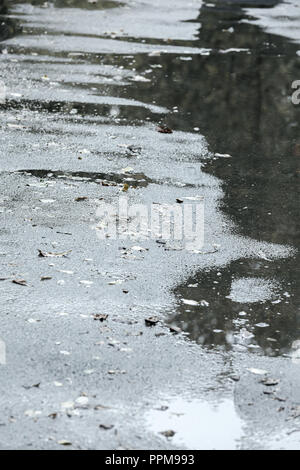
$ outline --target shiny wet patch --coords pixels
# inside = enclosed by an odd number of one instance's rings
[[[218,403],[210,403],[197,400],[188,400],[178,397],[169,402],[160,409],[156,409],[147,414],[146,419],[150,430],[161,435],[163,439],[167,439],[173,445],[183,449],[206,450],[210,449],[225,450],[238,449],[240,441],[243,435],[243,422],[238,415],[235,409],[234,403],[230,399],[226,399]]]

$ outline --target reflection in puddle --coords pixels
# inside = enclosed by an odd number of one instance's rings
[[[180,31],[174,27],[175,20],[162,29],[159,16],[165,21],[166,17],[155,10],[155,19],[146,17],[150,28],[141,28],[138,23],[122,20],[126,33],[121,34],[118,15],[110,16],[110,30],[118,32],[104,40],[107,26],[94,12],[72,11],[75,20],[67,25],[61,23],[61,10],[39,8],[37,18],[34,8],[19,18],[25,23],[29,21],[35,27],[26,29],[16,42],[3,45],[6,54],[1,55],[3,70],[10,76],[11,89],[20,93],[20,75],[25,76],[28,86],[20,99],[11,99],[0,109],[20,113],[24,109],[33,111],[39,120],[34,133],[43,133],[53,115],[58,125],[50,124],[53,135],[77,136],[79,124],[83,126],[86,146],[93,127],[100,130],[101,122],[113,121],[120,126],[156,122],[163,117],[155,113],[172,110],[163,118],[171,129],[192,133],[194,129],[206,138],[210,151],[232,155],[230,159],[208,160],[200,169],[221,178],[224,197],[219,207],[234,224],[237,234],[257,240],[297,247],[299,243],[299,108],[290,103],[291,84],[299,74],[298,46],[278,36],[266,33],[250,23],[251,9],[244,11],[246,6],[274,6],[278,0],[241,0],[236,2],[222,1],[200,2],[198,17],[192,21],[176,21]],[[242,253],[240,259],[217,269],[203,270],[199,261],[199,272],[175,289],[177,299],[186,299],[171,316],[171,321],[190,333],[190,337],[207,347],[227,349],[249,350],[270,355],[295,354],[292,344],[300,338],[299,295],[299,255],[281,261],[262,258],[246,259],[249,253]],[[171,146],[153,145],[150,137],[151,151],[146,155],[152,174],[154,165],[166,179],[184,167],[176,162],[191,155],[187,140],[180,148],[181,157],[174,158],[171,165],[166,165]],[[124,181],[123,175],[112,174],[102,173],[53,174],[52,178],[86,178],[90,181],[105,180],[118,184]],[[109,3],[98,1],[94,7],[86,1],[56,0],[54,6],[75,5],[86,8],[98,8]],[[143,175],[149,171],[137,169],[130,186],[145,187],[152,181]],[[46,17],[58,47],[53,46],[49,35],[41,34],[42,19]],[[19,141],[24,152],[24,131],[13,136],[14,150]],[[104,155],[103,142],[99,138],[99,162]],[[204,149],[199,147],[192,157],[199,161]],[[143,77],[146,82],[132,81],[133,77]],[[200,183],[200,172],[195,174],[195,183]],[[26,74],[21,74],[19,63],[26,68]],[[77,129],[66,126],[71,119]],[[123,8],[123,15],[131,14],[129,9]],[[96,43],[88,34],[97,34]],[[44,174],[30,172],[35,176],[43,178]],[[198,55],[196,50],[210,51]],[[60,27],[69,35],[61,35]],[[50,80],[43,80],[46,71]],[[220,49],[231,52],[222,55]],[[60,84],[59,77],[68,81]]]
[[[54,179],[84,181],[91,181],[95,183],[100,184],[104,186],[111,186],[123,184],[125,182],[130,186],[134,188],[139,187],[146,187],[152,180],[145,175],[141,173],[135,174],[130,172],[130,178],[128,173],[124,173],[116,174],[112,173],[88,172],[81,171],[73,172],[69,172],[45,170],[40,169],[38,170],[30,169],[32,170],[19,170],[18,173],[22,173],[39,178],[42,180],[46,178],[49,179]]]
[[[122,3],[110,0],[55,0],[46,2],[43,0],[20,0],[14,3],[27,3],[44,8],[49,8],[53,6],[57,8],[81,8],[95,10],[113,8],[119,7]]]
[[[206,347],[230,350],[247,351],[274,356],[281,354],[291,354],[292,344],[299,339],[300,334],[298,310],[299,300],[299,293],[294,291],[292,283],[285,280],[286,270],[279,271],[277,262],[262,260],[239,260],[222,269],[204,271],[187,280],[185,284],[176,288],[175,293],[179,302],[177,312],[171,313],[172,322],[189,333],[189,338],[194,340]],[[290,260],[280,262],[282,266],[289,266]],[[250,272],[256,273],[257,277],[247,277]]]
[[[21,32],[21,28],[17,21],[16,21],[4,16],[0,16],[0,41],[2,41],[12,37],[17,33]],[[4,15],[7,11],[6,6],[4,2],[0,1],[0,15]],[[1,47],[0,49],[0,55],[1,53]]]
[[[229,294],[228,298],[237,303],[252,303],[263,302],[267,300],[276,300],[276,283],[270,281],[262,278],[241,278],[239,279],[235,279],[232,281],[230,294]]]
[[[237,449],[243,434],[243,422],[236,413],[234,404],[229,398],[217,404],[203,402],[199,400],[186,400],[181,398],[177,398],[165,407],[151,411],[146,417],[149,428],[156,433],[163,433],[171,429],[175,434],[170,441],[174,446],[198,450],[224,450]]]

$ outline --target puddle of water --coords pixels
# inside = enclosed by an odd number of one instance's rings
[[[176,312],[171,313],[172,321],[180,327],[190,333],[189,338],[194,340],[206,347],[230,350],[248,351],[273,356],[284,354],[290,354],[292,346],[300,337],[298,312],[299,300],[292,283],[285,280],[277,271],[277,263],[270,261],[255,259],[253,260],[239,260],[224,268],[205,272],[199,272],[196,276],[191,278],[183,285],[178,287],[175,291],[179,304]],[[250,272],[262,274],[266,277],[248,278]],[[193,300],[195,304],[191,303],[187,304],[180,299]],[[289,265],[289,260],[280,263]]]
[[[243,435],[243,422],[239,417],[235,409],[234,404],[230,399],[226,399],[217,404],[210,403],[197,400],[186,400],[182,398],[176,398],[170,402],[167,402],[168,409],[162,410],[153,410],[147,414],[146,419],[149,429],[156,433],[162,433],[169,430],[175,431],[175,435],[171,438],[170,443],[179,447],[197,450],[231,450],[239,448],[239,442]]]
[[[264,302],[267,300],[275,300],[277,296],[276,295],[276,286],[278,290],[278,286],[270,281],[262,278],[240,278],[238,279],[233,279],[229,296],[228,296],[233,302],[240,303],[251,303]]]
[[[93,1],[85,0],[54,0],[46,2],[43,0],[19,0],[14,3],[20,3],[22,4],[27,3],[35,6],[39,6],[46,9],[52,6],[59,8],[78,8],[92,10],[99,10],[111,8],[115,8],[121,5],[123,3],[117,1],[109,0],[97,0]]]

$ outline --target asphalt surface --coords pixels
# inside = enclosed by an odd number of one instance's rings
[[[300,448],[300,408],[297,310],[293,282],[277,282],[285,262],[297,281],[298,273],[293,271],[297,253],[296,238],[246,234],[224,208],[224,182],[232,157],[226,158],[222,142],[212,150],[208,137],[195,119],[197,105],[177,91],[173,97],[171,88],[177,86],[167,64],[174,63],[179,71],[188,63],[214,55],[227,62],[254,54],[248,47],[224,47],[198,37],[198,13],[204,2],[129,1],[83,4],[83,8],[62,8],[59,2],[31,6],[30,2],[13,2],[6,20],[15,26],[0,45],[1,79],[6,85],[6,102],[0,106],[1,210],[0,250],[1,264],[1,338],[6,347],[5,364],[0,365],[0,448],[5,449],[175,449],[193,448],[276,449]],[[117,208],[120,198],[127,198],[128,205],[139,204],[149,208],[186,199],[195,202],[205,199],[205,229],[204,246],[194,250],[146,231],[143,238],[100,237],[99,211],[103,202]],[[221,284],[229,267],[252,261],[257,267],[242,273],[237,267],[223,300],[222,318],[234,309],[236,332],[230,333],[212,322],[208,326],[215,339],[199,341],[206,313],[219,294],[210,287],[197,291],[191,279],[212,272],[212,282]],[[265,321],[275,322],[282,346],[271,351],[258,341]],[[272,21],[272,8],[263,9],[257,26],[258,11],[251,25],[259,35],[269,34],[260,28]],[[288,318],[288,332],[280,333],[276,322],[281,309],[294,313],[293,320]],[[182,321],[183,315],[192,316],[199,331],[196,336]],[[157,125],[166,123],[174,128],[173,134],[157,133]],[[243,310],[255,319],[256,328],[246,329]],[[260,264],[269,266],[270,276],[258,276]],[[153,326],[147,326],[145,319],[155,316],[159,321]],[[287,49],[296,62],[297,44]],[[226,339],[218,346],[215,337],[222,333]],[[213,163],[218,165],[218,173],[206,169]],[[217,1],[215,9],[229,6]],[[264,316],[271,306],[273,318]],[[173,438],[161,433],[174,430]],[[197,91],[197,84],[192,80],[190,86]],[[102,322],[97,315],[108,315]],[[238,17],[236,25],[245,23]]]

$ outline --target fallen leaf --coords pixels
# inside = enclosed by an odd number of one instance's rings
[[[114,425],[111,425],[101,424],[100,423],[99,428],[105,430],[110,430],[114,428]]]
[[[148,317],[150,318],[146,318],[145,321],[146,326],[152,326],[156,325],[159,321],[159,318],[157,317]]]
[[[300,406],[297,406],[293,408],[293,418],[295,419],[299,417],[300,417]]]
[[[240,376],[238,375],[232,374],[234,375],[229,376],[229,378],[235,382],[239,382],[240,380]]]
[[[264,385],[269,387],[278,385],[279,384],[279,380],[275,379],[267,378],[269,379],[264,379],[260,382]]]
[[[102,405],[96,405],[94,408],[95,411],[99,411],[105,409],[110,409],[110,407]]]
[[[41,279],[41,281],[51,280],[53,278],[49,276],[42,276]]]
[[[23,388],[27,390],[31,389],[32,388],[39,388],[40,384],[41,383],[36,383],[38,384],[35,384],[28,386],[23,385]]]
[[[64,446],[70,446],[73,444],[69,441],[65,440],[62,440],[58,441],[58,444]]]
[[[171,325],[169,327],[170,332],[176,334],[180,334],[182,331],[179,327]]]
[[[176,434],[175,431],[171,430],[167,430],[167,431],[160,432],[160,434],[161,434],[167,438],[171,438]]]
[[[82,197],[76,197],[75,200],[76,202],[80,202],[84,201],[88,199],[88,197],[84,196],[80,196]]]
[[[107,320],[108,316],[108,314],[96,314],[93,316],[94,320],[98,320],[98,321],[102,322],[106,320]]]
[[[141,153],[142,149],[141,147],[129,146],[126,148],[132,153],[137,154]]]
[[[23,286],[28,286],[27,283],[27,281],[22,279],[16,279],[12,280],[12,283]]]
[[[41,257],[64,257],[68,255],[73,250],[67,250],[69,251],[59,253],[47,252],[43,252],[42,250],[38,250],[39,254],[38,256]]]
[[[286,402],[287,400],[281,397],[277,396],[275,396],[274,399],[280,402]]]
[[[160,133],[168,134],[172,134],[173,133],[172,129],[171,129],[168,127],[164,125],[162,125],[157,127],[157,131]]]

